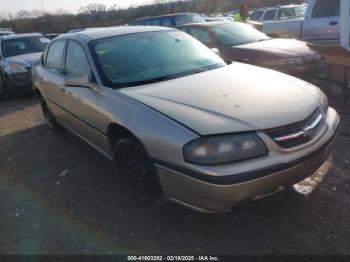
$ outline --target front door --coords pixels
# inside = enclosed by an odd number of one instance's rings
[[[80,86],[70,87],[66,86],[63,101],[64,99],[64,106],[69,115],[67,119],[67,125],[74,131],[88,142],[93,145],[106,152],[107,142],[106,134],[102,133],[102,128],[100,123],[103,122],[103,116],[98,109],[100,93],[98,85],[95,83],[95,79],[87,56],[85,51],[81,44],[75,41],[71,40],[68,43],[67,48],[65,68],[65,75],[74,74],[79,74],[84,73],[88,75],[91,82],[91,87],[78,87]]]

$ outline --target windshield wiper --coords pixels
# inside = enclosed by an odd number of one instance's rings
[[[143,80],[132,82],[127,83],[123,84],[119,84],[115,87],[118,88],[131,87],[143,85],[154,83],[157,83],[163,81],[169,80],[173,78],[174,77],[168,76],[161,76],[163,77],[158,77],[150,79]]]

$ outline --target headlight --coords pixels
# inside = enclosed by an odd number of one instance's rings
[[[14,63],[10,63],[8,67],[11,73],[25,73],[29,72],[24,66]]]
[[[261,64],[263,66],[270,66],[274,67],[285,66],[300,66],[304,65],[304,61],[300,58],[287,58],[283,59],[275,59],[263,61]]]
[[[235,135],[217,136],[200,138],[190,142],[184,146],[184,158],[186,162],[205,165],[224,164],[250,159],[266,155],[268,151],[263,141],[255,134],[242,134],[240,135]]]

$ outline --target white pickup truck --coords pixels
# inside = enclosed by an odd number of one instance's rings
[[[263,32],[272,37],[292,38],[301,39],[308,42],[325,45],[339,45],[340,39],[340,0],[309,0],[305,16],[304,18],[287,19],[283,20],[267,22],[263,23]]]

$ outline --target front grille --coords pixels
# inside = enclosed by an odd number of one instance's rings
[[[264,131],[269,135],[277,144],[283,148],[290,148],[298,146],[306,143],[312,140],[319,132],[324,123],[324,119],[323,115],[319,109],[315,110],[308,118],[301,122],[286,126],[272,129]]]
[[[31,74],[28,72],[24,73],[17,73],[12,75],[13,78],[15,82],[19,84],[21,83],[25,83],[30,81],[31,79]]]

